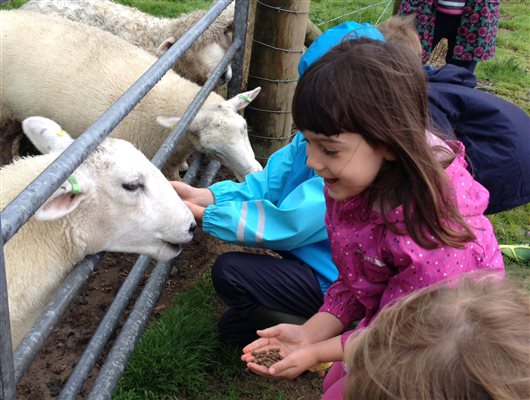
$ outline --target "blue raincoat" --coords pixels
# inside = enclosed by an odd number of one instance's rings
[[[323,191],[324,185],[322,179],[306,166],[306,145],[302,135],[298,133],[292,142],[272,155],[263,171],[248,175],[244,182],[222,181],[209,187],[215,198],[215,204],[207,207],[203,217],[203,230],[210,235],[231,243],[272,249],[281,254],[300,259],[313,269],[319,281],[323,294],[338,275],[337,268],[333,263],[327,233],[324,222],[325,206]],[[299,64],[300,77],[309,66],[323,55],[332,47],[344,41],[359,37],[367,37],[378,40],[383,40],[382,34],[370,24],[361,24],[354,22],[346,22],[326,31],[315,40],[302,57]]]

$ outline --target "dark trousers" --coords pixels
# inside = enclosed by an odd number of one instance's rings
[[[476,61],[466,61],[453,59],[453,51],[456,44],[456,37],[461,17],[460,15],[452,15],[441,13],[437,13],[432,47],[433,50],[442,38],[446,38],[448,42],[448,47],[446,57],[446,63],[456,65],[465,68],[473,73],[476,66]]]
[[[245,346],[257,338],[256,329],[265,327],[255,319],[256,311],[264,308],[282,313],[307,319],[317,312],[323,302],[323,296],[320,286],[312,269],[302,261],[291,259],[282,259],[267,255],[236,252],[228,252],[218,257],[212,269],[212,279],[214,287],[220,297],[228,307],[227,311],[223,314],[218,324],[221,340],[227,343]],[[288,320],[283,322],[292,322]]]

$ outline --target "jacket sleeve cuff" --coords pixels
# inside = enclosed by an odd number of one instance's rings
[[[204,211],[203,217],[202,220],[202,230],[206,233],[210,234],[215,226],[212,222],[213,217],[209,211],[210,210],[208,209],[212,207],[206,207]]]
[[[214,204],[219,204],[224,202],[233,200],[230,194],[233,191],[226,187],[232,183],[229,181],[222,181],[214,184],[207,188],[212,192],[214,199]]]
[[[326,312],[331,314],[340,320],[344,327],[348,327],[353,321],[353,317],[348,312],[342,311],[339,308],[328,305],[324,303],[322,306],[319,310],[319,312]]]

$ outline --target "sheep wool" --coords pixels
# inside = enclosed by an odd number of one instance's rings
[[[11,120],[20,121],[30,116],[39,115],[54,120],[74,137],[80,135],[156,62],[156,57],[108,32],[60,17],[56,17],[20,10],[0,10],[0,34],[2,38],[1,77],[2,86],[0,114],[0,125],[8,124]],[[246,122],[237,111],[249,104],[236,97],[227,101],[215,93],[211,93],[189,128],[187,133],[173,154],[171,164],[180,166],[193,151],[199,151],[218,160],[234,172],[238,179],[243,179],[246,174],[260,170],[261,166],[256,160],[248,138]],[[180,117],[201,88],[170,70],[114,130],[111,136],[127,140],[134,144],[149,158],[153,157],[170,132],[168,128],[157,123],[157,116]],[[253,98],[260,92],[257,88],[246,93]]]
[[[194,24],[205,14],[204,10],[195,11],[175,18],[161,18],[144,13],[135,8],[119,4],[109,0],[77,0],[73,1],[55,0],[31,0],[21,7],[22,10],[33,11],[45,14],[60,16],[108,31],[139,47],[144,49],[152,54],[160,56]],[[180,75],[200,85],[204,83],[226,52],[232,41],[234,7],[233,2],[193,44],[174,66],[174,70]],[[230,79],[231,71],[227,70],[224,77],[223,82]]]

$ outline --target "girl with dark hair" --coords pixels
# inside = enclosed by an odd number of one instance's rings
[[[385,305],[418,289],[466,272],[481,269],[504,270],[503,261],[490,221],[483,215],[488,203],[488,193],[466,170],[463,145],[456,141],[443,141],[427,131],[428,119],[426,79],[422,68],[408,49],[374,40],[361,38],[344,42],[333,48],[308,68],[298,83],[293,100],[293,119],[307,141],[307,166],[313,169],[324,179],[326,204],[325,219],[333,260],[339,271],[339,278],[328,288],[320,311],[302,325],[281,324],[258,332],[260,338],[244,348],[242,358],[251,370],[259,374],[280,378],[294,378],[314,364],[342,360],[344,342],[351,333],[339,334],[358,320],[357,330],[366,327]],[[325,399],[337,399],[342,395],[344,375],[341,363],[335,363],[324,383]],[[253,350],[265,350],[279,346],[282,360],[268,368],[254,363]]]

